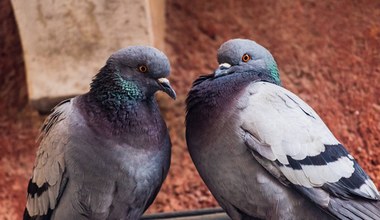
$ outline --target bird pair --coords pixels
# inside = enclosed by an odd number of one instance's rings
[[[276,62],[268,50],[253,41],[241,39],[233,39],[223,44],[218,51],[218,61],[220,65],[213,74],[202,76],[194,82],[187,99],[186,138],[189,152],[200,175],[218,202],[232,219],[380,219],[380,196],[373,182],[342,145],[333,135],[312,108],[295,95],[282,87]],[[169,61],[161,51],[151,47],[133,46],[114,53],[95,77],[88,93],[60,103],[43,125],[40,144],[32,177],[29,183],[27,203],[23,219],[138,219],[154,200],[169,169],[171,144],[166,125],[160,114],[154,95],[160,89],[175,99],[176,95],[167,79],[170,69]]]

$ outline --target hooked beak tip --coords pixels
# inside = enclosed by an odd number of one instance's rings
[[[161,86],[161,90],[169,95],[171,98],[175,100],[176,98],[176,94],[174,90],[170,84],[170,81],[166,78],[160,78],[157,80],[160,86]]]

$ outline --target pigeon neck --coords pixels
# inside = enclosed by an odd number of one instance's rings
[[[224,108],[227,108],[233,105],[234,101],[246,85],[247,85],[252,81],[249,77],[249,75],[244,75],[237,80],[233,79],[233,75],[229,75],[218,78],[214,78],[214,76],[212,75],[202,77],[193,83],[194,85],[189,94],[187,101],[187,110],[197,116],[202,115],[207,119],[210,118],[214,118],[222,112]]]
[[[143,93],[135,83],[131,81],[127,81],[117,78],[113,81],[119,85],[107,85],[107,83],[102,84],[100,87],[95,90],[90,91],[90,93],[96,101],[98,103],[105,109],[117,109],[121,108],[126,105],[132,105],[147,98],[145,96]]]
[[[272,56],[267,56],[265,63],[266,63],[267,67],[268,70],[270,75],[273,80],[272,84],[273,83],[281,86],[281,82],[278,69],[277,64],[273,58]]]
[[[117,109],[121,108],[126,105],[130,105],[139,101],[146,99],[144,94],[137,84],[133,81],[127,80],[122,78],[118,70],[113,70],[106,66],[101,69],[101,71],[96,76],[91,84],[91,88],[89,93],[103,108],[108,109]]]
[[[151,122],[150,118],[159,115],[158,106],[153,96],[142,101],[130,100],[115,104],[115,101],[112,101],[107,104],[107,102],[101,103],[97,101],[97,97],[92,95],[90,92],[80,97],[80,110],[88,122],[92,125],[94,129],[107,136],[119,135],[124,133],[143,132],[136,129],[132,129],[130,125],[139,125],[143,128],[151,126],[147,122],[152,123],[156,121]]]

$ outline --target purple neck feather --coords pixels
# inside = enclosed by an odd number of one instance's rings
[[[96,99],[89,94],[80,96],[78,102],[78,107],[87,122],[89,127],[93,129],[95,133],[96,133],[107,138],[112,138],[119,137],[128,141],[126,142],[140,142],[141,136],[148,134],[149,138],[153,142],[158,142],[162,138],[160,132],[167,127],[166,126],[161,117],[157,103],[153,97],[140,102],[126,103],[117,109],[104,109],[100,104],[96,102]]]

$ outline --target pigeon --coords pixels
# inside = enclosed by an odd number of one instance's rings
[[[161,116],[154,94],[160,90],[168,94],[171,98],[176,99],[176,94],[167,78],[170,71],[170,65],[168,59],[164,53],[155,48],[147,46],[131,46],[113,53],[107,60],[105,65],[93,79],[88,92],[58,104],[42,126],[37,154],[32,176],[29,182],[27,190],[27,201],[23,219],[129,219],[134,220],[139,219],[155,198],[168,172],[171,155],[171,143],[165,122]]]
[[[267,49],[255,42],[247,39],[231,39],[220,46],[217,56],[220,66],[211,74],[202,76],[195,80],[187,98],[186,137],[189,153],[201,177],[221,206],[232,219],[380,219],[380,195],[373,182],[342,144],[338,141],[315,111],[296,95],[282,86],[277,65],[272,55]]]

